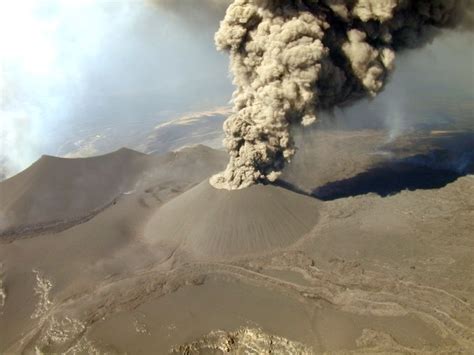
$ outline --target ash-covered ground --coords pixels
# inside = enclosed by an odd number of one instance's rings
[[[44,157],[22,173],[0,183],[2,225],[0,251],[0,353],[89,353],[219,353],[223,352],[278,353],[470,353],[474,348],[474,242],[472,238],[474,227],[474,135],[472,131],[420,131],[389,140],[385,131],[376,129],[354,130],[321,129],[306,132],[297,140],[298,154],[275,185],[260,185],[237,191],[216,190],[208,184],[208,177],[224,168],[228,156],[222,151],[199,145],[160,155],[147,155],[124,149],[107,155],[83,159]]]
[[[45,4],[4,2],[5,69],[0,73],[8,93],[2,105],[0,168],[0,353],[260,353],[322,354],[415,353],[468,354],[474,352],[474,167],[472,4],[468,1],[359,0],[285,1],[235,0],[224,18],[228,0],[192,1],[123,1],[111,3],[49,1]],[[215,39],[218,48],[229,52],[234,84],[233,109],[222,107],[232,95],[226,60],[216,54],[212,39],[223,18]],[[301,131],[296,126],[314,121],[314,125]],[[223,135],[230,158],[222,148]]]

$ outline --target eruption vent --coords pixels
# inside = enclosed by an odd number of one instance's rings
[[[234,93],[234,114],[223,124],[226,136],[224,143],[231,157],[226,170],[211,178],[211,183],[215,188],[234,189],[244,188],[259,182],[275,181],[284,165],[296,153],[289,126],[296,123],[308,126],[317,120],[317,112],[367,96],[374,96],[381,91],[394,67],[395,52],[405,48],[417,47],[430,40],[439,28],[454,27],[467,21],[473,6],[468,0],[253,0],[235,0],[230,6],[215,37],[217,49],[230,52],[231,68],[237,89]]]

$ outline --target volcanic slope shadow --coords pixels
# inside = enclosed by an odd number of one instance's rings
[[[413,190],[439,189],[461,177],[474,173],[474,133],[464,133],[445,137],[438,137],[432,138],[426,142],[431,148],[427,151],[401,158],[396,158],[381,162],[354,176],[344,179],[330,182],[318,187],[312,191],[312,195],[321,200],[327,201],[371,193],[384,197],[396,194],[404,190]],[[396,148],[389,146],[396,155]]]
[[[245,189],[232,191],[216,189],[207,180],[162,206],[150,220],[145,229],[145,239],[158,248],[164,248],[176,255],[186,254],[199,259],[234,257],[264,252],[289,246],[311,230],[317,222],[319,201],[313,198],[273,185],[256,185]]]

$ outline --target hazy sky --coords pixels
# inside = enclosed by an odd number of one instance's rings
[[[217,9],[195,8],[190,16],[183,16],[183,9],[158,6],[156,1],[114,0],[20,0],[0,2],[0,33],[1,147],[0,156],[8,156],[11,169],[23,168],[43,154],[54,152],[55,146],[61,142],[62,136],[82,124],[107,125],[119,125],[125,122],[150,120],[159,121],[163,112],[199,110],[227,103],[232,91],[227,71],[227,57],[214,51],[213,34],[218,26]]]
[[[54,154],[66,135],[75,134],[79,126],[118,126],[133,122],[157,123],[174,113],[208,109],[227,104],[231,96],[232,88],[227,68],[227,57],[215,51],[213,37],[223,11],[223,6],[212,6],[220,1],[204,0],[19,0],[0,2],[0,164],[11,172],[16,172],[26,167],[43,154]],[[372,103],[362,103],[339,114],[345,120],[385,116],[394,131],[407,125],[413,111],[412,102],[422,103],[436,96],[452,104],[457,99],[474,101],[474,45],[472,35],[449,34],[441,37],[419,52],[409,52],[399,58],[397,70],[386,91]]]

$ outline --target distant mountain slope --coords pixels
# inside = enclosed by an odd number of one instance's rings
[[[57,227],[59,225],[79,223],[81,219],[94,215],[111,203],[120,195],[134,189],[141,183],[148,186],[161,185],[169,181],[181,188],[197,183],[224,166],[225,162],[225,153],[201,145],[178,152],[171,152],[164,155],[147,155],[128,149],[122,149],[106,155],[91,158],[67,159],[48,156],[44,156],[21,173],[0,183],[0,235],[19,234]]]
[[[230,113],[229,108],[222,108],[207,112],[199,112],[188,114],[171,121],[158,125],[148,136],[144,142],[134,148],[147,153],[164,153],[168,151],[179,149],[186,146],[196,144],[201,144],[216,148],[221,148],[224,136],[222,126],[224,121]]]
[[[226,107],[219,107],[206,111],[185,113],[171,117],[165,122],[152,127],[148,125],[123,126],[119,125],[111,127],[93,127],[81,128],[77,136],[69,137],[58,149],[55,155],[67,158],[84,158],[109,153],[123,146],[148,154],[162,154],[187,147],[201,144],[213,148],[220,149],[224,138],[223,123],[230,113],[230,109]],[[2,175],[0,170],[0,181],[5,178],[7,174]],[[4,165],[0,160],[0,168]]]
[[[0,212],[2,217],[1,224],[2,229],[6,229],[20,225],[26,225],[63,220],[84,215],[111,202],[116,195],[131,188],[147,163],[148,156],[128,149],[121,149],[115,152],[103,156],[81,159],[67,159],[48,156],[44,156],[28,168],[19,174],[0,183],[0,195],[1,199]]]

